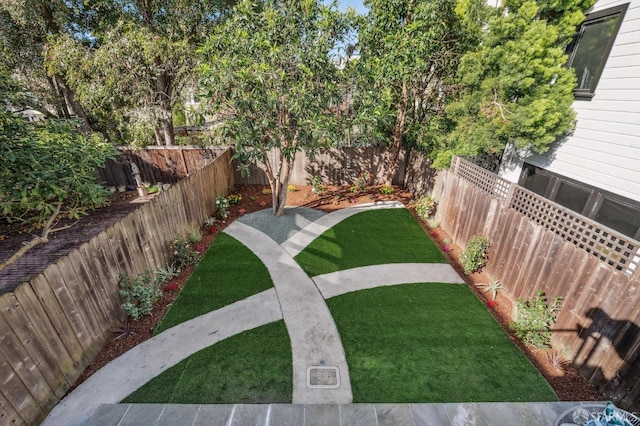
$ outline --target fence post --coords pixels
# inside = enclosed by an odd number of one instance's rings
[[[457,176],[459,162],[459,158],[458,156],[454,156],[452,160],[451,168],[450,168],[452,173]]]
[[[513,183],[511,183],[504,201],[504,205],[506,208],[510,208],[512,200],[513,197],[516,190],[517,184]]]

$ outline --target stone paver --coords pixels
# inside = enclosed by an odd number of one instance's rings
[[[464,282],[449,264],[400,263],[402,264],[388,264],[359,267],[311,277],[325,299],[340,295],[349,292],[384,286],[429,282],[462,284]]]
[[[224,230],[249,248],[259,257],[268,269],[275,287],[281,307],[284,320],[291,340],[293,368],[293,403],[319,404],[324,403],[348,403],[352,401],[352,395],[347,362],[338,331],[330,312],[320,292],[313,282],[295,261],[292,256],[273,240],[263,233],[242,223],[234,222]],[[341,385],[336,389],[307,387],[307,371],[310,366],[338,366]]]
[[[344,404],[300,405],[296,404],[230,405],[193,405],[191,410],[185,410],[183,405],[176,406],[157,404],[117,404],[100,406],[90,421],[89,425],[128,424],[146,425],[155,423],[137,423],[148,409],[147,417],[161,420],[165,413],[173,413],[183,409],[184,417],[174,417],[174,426],[211,425],[300,426],[322,425],[351,426],[371,425],[380,426],[439,426],[443,425],[468,426],[553,426],[559,415],[569,408],[579,408],[582,402],[543,402],[521,403],[498,402],[496,403],[447,403],[413,404]]]

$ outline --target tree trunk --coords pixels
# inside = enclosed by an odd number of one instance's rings
[[[156,98],[161,108],[163,115],[160,121],[164,134],[164,142],[166,146],[170,146],[175,145],[175,140],[173,124],[172,109],[172,93],[173,85],[171,76],[164,72],[158,76],[156,83]],[[158,61],[155,62],[159,66],[162,64]]]
[[[405,121],[406,117],[408,100],[407,91],[407,86],[406,82],[403,82],[401,99],[397,107],[396,121],[392,136],[392,144],[388,161],[387,168],[386,180],[385,184],[391,185],[393,179],[399,168],[400,154],[403,144],[403,136],[405,128]]]
[[[93,132],[89,124],[88,118],[82,106],[75,98],[75,92],[70,88],[68,86],[62,76],[56,75],[55,77],[63,91],[65,98],[67,102],[71,107],[76,117],[81,120],[81,124],[79,129],[82,134],[86,136],[90,135]]]

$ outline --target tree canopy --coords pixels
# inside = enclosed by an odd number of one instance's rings
[[[62,217],[76,219],[88,209],[103,204],[107,198],[107,192],[97,181],[97,167],[103,167],[107,158],[114,156],[116,150],[96,136],[84,137],[67,121],[50,121],[44,124],[32,123],[12,113],[7,107],[16,105],[24,100],[20,87],[0,72],[0,97],[10,104],[0,107],[0,194],[0,205],[1,217],[8,221],[29,225],[31,229],[41,229],[41,235],[36,237],[7,262],[0,265],[0,270],[34,246],[47,241],[49,234],[60,229],[55,227]]]
[[[584,12],[593,4],[593,0],[540,1],[526,0],[506,0],[501,7],[486,15],[489,19],[477,22],[482,34],[482,41],[476,49],[464,54],[457,71],[458,92],[452,94],[438,128],[441,136],[433,146],[428,147],[435,159],[434,167],[447,167],[453,155],[500,154],[509,142],[521,149],[539,153],[545,152],[551,143],[571,128],[575,116],[572,110],[575,76],[572,69],[566,67],[566,48],[577,27],[584,18]]]
[[[272,191],[274,215],[283,215],[289,178],[297,152],[304,151],[311,154],[321,146],[328,146],[336,135],[336,116],[329,107],[340,103],[343,94],[340,90],[340,71],[331,57],[331,52],[347,33],[350,25],[350,16],[337,11],[335,5],[325,6],[314,0],[269,0],[258,3],[244,0],[237,5],[230,20],[216,29],[203,46],[204,63],[200,66],[202,98],[209,101],[212,109],[223,121],[221,127],[225,134],[233,139],[237,158],[244,164],[255,161],[266,172]],[[268,152],[274,148],[277,157],[270,160]]]
[[[452,90],[446,78],[454,73],[460,58],[473,38],[455,12],[456,1],[452,0],[405,1],[366,0],[365,4],[370,9],[359,32],[359,49],[361,57],[355,64],[357,86],[355,106],[359,116],[358,124],[364,137],[371,138],[371,134],[390,143],[391,149],[387,167],[389,184],[398,168],[401,149],[432,139],[432,121],[440,114],[444,107],[445,94]]]

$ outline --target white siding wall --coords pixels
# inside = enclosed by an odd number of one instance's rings
[[[591,101],[576,100],[573,106],[577,114],[577,124],[572,136],[566,138],[544,155],[530,157],[525,160],[532,164],[640,202],[640,0],[623,1],[599,0],[594,7],[593,12],[628,3],[629,6],[593,97]],[[514,173],[504,177],[517,181],[517,177]]]

